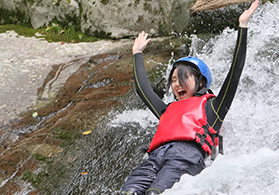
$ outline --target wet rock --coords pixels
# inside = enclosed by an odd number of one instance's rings
[[[27,151],[28,149],[29,153],[34,154],[38,154],[48,157],[53,157],[57,154],[62,152],[63,150],[63,149],[57,146],[48,144],[32,144],[34,145],[30,145],[27,147]]]
[[[73,0],[69,1],[44,1],[36,0],[23,2],[18,0],[1,0],[0,5],[4,16],[10,16],[12,17],[3,17],[2,23],[6,23],[10,22],[16,23],[20,22],[31,23],[34,28],[42,27],[51,24],[52,21],[58,21],[60,25],[67,26],[78,26],[84,33],[100,37],[105,37],[110,36],[118,38],[134,36],[143,30],[145,30],[152,34],[160,35],[174,31],[178,31],[183,30],[187,27],[190,15],[190,10],[189,8],[196,0],[183,1],[185,0],[175,0],[167,1],[163,0],[157,1],[137,1],[123,0],[118,2],[114,1],[109,1],[81,0],[77,1]]]
[[[111,36],[117,38],[129,37],[137,35],[140,31],[144,30],[154,35],[165,35],[174,32],[180,33],[188,30],[190,24],[191,12],[196,12],[215,9],[230,5],[251,2],[251,0],[200,0],[162,0],[156,1],[152,0],[146,1],[142,1],[138,0],[134,1],[127,0],[117,1],[109,1],[81,0],[77,1],[73,0],[69,1],[64,0],[62,1],[47,0],[43,1],[39,0],[26,1],[14,0],[2,0],[0,3],[1,12],[4,12],[1,23],[29,23],[35,28],[51,25],[52,22],[57,22],[63,26],[75,26],[81,29],[84,33],[102,38]],[[229,21],[226,25],[230,25]]]
[[[234,4],[238,4],[242,3],[253,2],[250,0],[225,0],[227,1],[219,0],[212,1],[206,0],[197,0],[193,7],[190,9],[194,12],[209,10],[216,9],[226,6]],[[267,0],[263,0],[263,2],[269,1]]]
[[[1,187],[3,182],[4,182],[3,178],[0,177],[0,187]]]
[[[85,52],[84,57],[71,56],[71,60],[67,61],[69,56],[57,58],[66,62],[49,66],[44,72],[35,72],[38,76],[44,74],[44,79],[33,87],[26,85],[22,86],[23,90],[26,90],[34,102],[32,106],[26,99],[21,99],[15,104],[11,104],[9,108],[14,109],[21,106],[25,109],[20,115],[15,115],[21,120],[13,120],[9,127],[11,132],[18,136],[17,140],[5,151],[3,147],[4,154],[0,158],[0,163],[1,171],[5,171],[8,174],[0,174],[3,179],[9,181],[0,189],[0,193],[4,193],[14,191],[19,192],[23,189],[16,184],[25,171],[35,172],[44,165],[44,161],[39,159],[50,158],[56,163],[56,159],[62,167],[77,160],[82,154],[78,151],[81,151],[80,144],[86,137],[82,135],[83,131],[92,130],[92,134],[97,131],[97,127],[102,125],[104,119],[110,111],[118,107],[125,106],[121,98],[134,88],[132,56],[131,52],[132,40],[124,40],[113,42],[101,42],[108,43],[107,47],[103,47],[103,54],[95,55],[91,51],[95,49],[100,52],[99,48],[92,48]],[[173,48],[171,38],[158,38],[153,40],[145,54],[146,68],[148,72],[152,71],[157,72],[156,66],[161,63],[168,63],[174,52],[174,57],[181,56],[180,49]],[[46,64],[34,60],[35,66],[39,69]],[[31,63],[26,63],[24,68],[30,67],[30,71],[34,69]],[[51,174],[56,174],[57,172],[50,164]],[[12,58],[19,61],[26,59],[19,54],[19,58]],[[16,76],[18,72],[10,71],[11,76]],[[43,46],[49,47],[49,44],[42,42]],[[106,129],[98,128],[98,131],[106,131]]]
[[[21,112],[26,110],[29,107],[36,104],[37,98],[38,88],[44,88],[44,90],[39,91],[39,100],[49,100],[54,97],[57,91],[70,75],[78,69],[80,65],[86,62],[86,59],[93,55],[99,54],[111,50],[112,46],[117,48],[124,45],[132,44],[132,40],[110,41],[102,41],[91,43],[68,44],[54,43],[50,43],[33,37],[27,38],[19,36],[13,31],[8,31],[8,32],[0,34],[0,65],[1,69],[0,74],[0,113],[0,126],[6,124],[11,119]],[[64,64],[73,60],[73,62],[66,65]],[[62,70],[67,69],[67,71]]]
[[[10,132],[4,132],[3,135],[0,136],[0,144],[3,148],[4,149],[5,149],[11,145],[17,140],[19,136],[17,134]]]

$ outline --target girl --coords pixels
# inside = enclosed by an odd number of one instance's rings
[[[182,174],[198,175],[205,167],[205,158],[210,155],[215,155],[215,148],[218,144],[218,134],[223,121],[230,107],[233,100],[245,61],[246,53],[247,27],[252,15],[258,6],[260,0],[255,0],[251,5],[249,9],[242,13],[239,19],[239,26],[237,42],[231,67],[218,95],[213,95],[209,89],[211,82],[211,74],[209,69],[203,61],[194,57],[185,57],[174,62],[168,81],[168,85],[172,90],[178,101],[172,103],[167,105],[154,93],[149,83],[144,66],[142,53],[145,48],[152,39],[147,39],[148,34],[142,31],[135,40],[132,50],[134,57],[134,65],[135,83],[137,91],[141,98],[160,121],[157,130],[148,150],[149,156],[145,161],[134,170],[125,183],[122,188],[121,194],[153,195],[162,193],[166,189],[171,188],[175,182],[179,181]]]

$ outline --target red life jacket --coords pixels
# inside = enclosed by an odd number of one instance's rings
[[[151,152],[156,149],[168,142],[177,141],[196,141],[202,148],[206,154],[211,155],[212,148],[218,146],[218,135],[216,131],[208,124],[206,115],[204,107],[206,102],[209,98],[216,97],[212,94],[206,94],[200,97],[196,96],[187,99],[174,102],[169,105],[166,110],[162,115],[160,119],[158,127],[154,137],[150,144],[148,152]]]

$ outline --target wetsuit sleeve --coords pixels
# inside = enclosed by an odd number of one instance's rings
[[[238,31],[238,35],[237,42],[231,67],[225,80],[217,97],[210,101],[210,108],[212,109],[207,109],[207,115],[209,124],[216,130],[219,130],[224,119],[230,107],[236,92],[237,88],[240,78],[245,62],[246,55],[247,33],[247,28],[239,28]]]
[[[133,67],[135,80],[135,84],[136,90],[138,94],[144,102],[157,118],[159,119],[162,114],[163,111],[166,107],[166,105],[161,99],[153,90],[148,80],[147,74],[144,66],[143,55],[142,53],[136,53],[133,57]]]

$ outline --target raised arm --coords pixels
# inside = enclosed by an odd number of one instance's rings
[[[230,107],[236,92],[240,77],[245,63],[246,53],[247,31],[247,27],[252,15],[255,11],[259,4],[259,0],[255,0],[251,5],[249,9],[243,12],[239,18],[239,26],[237,42],[231,67],[218,95],[215,99],[212,100],[211,105],[212,111],[208,115],[208,120],[211,126],[216,129],[219,129]]]
[[[147,39],[148,34],[144,32],[141,32],[135,40],[134,45],[132,49],[133,55],[134,53],[133,60],[133,65],[135,81],[136,90],[138,94],[148,107],[158,119],[159,119],[162,114],[163,109],[166,108],[166,105],[160,98],[153,90],[148,80],[148,79],[144,65],[143,56],[142,52],[150,41],[151,41],[151,39]]]

